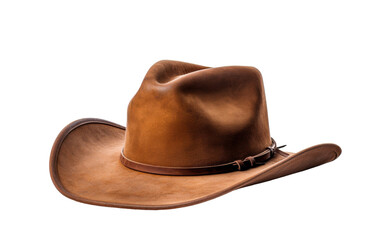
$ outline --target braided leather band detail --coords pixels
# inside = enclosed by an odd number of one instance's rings
[[[268,147],[262,152],[253,156],[249,156],[242,160],[236,160],[232,162],[224,164],[208,166],[196,167],[171,167],[151,165],[137,162],[127,158],[123,153],[123,148],[120,155],[120,160],[123,165],[131,169],[143,172],[163,175],[182,176],[191,176],[224,173],[236,171],[242,171],[259,166],[264,164],[273,157],[276,150],[285,146],[277,147],[276,143],[272,137],[272,144]]]

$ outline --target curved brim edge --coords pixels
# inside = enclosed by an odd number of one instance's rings
[[[96,205],[122,208],[145,209],[168,209],[188,206],[203,202],[218,197],[236,189],[277,178],[308,169],[331,161],[337,158],[341,154],[341,150],[336,144],[321,144],[303,150],[295,154],[291,154],[288,156],[282,152],[280,153],[279,160],[254,172],[254,174],[243,178],[237,177],[235,172],[236,182],[217,191],[213,191],[209,194],[196,198],[173,203],[163,204],[134,204],[108,201],[104,200],[87,198],[76,193],[67,188],[63,183],[58,170],[58,160],[62,146],[66,139],[74,130],[86,125],[93,124],[101,124],[124,131],[126,127],[105,120],[94,118],[83,118],[75,121],[66,126],[57,137],[51,151],[50,160],[50,173],[53,183],[60,193],[67,197],[80,202]],[[226,180],[231,180],[228,174]]]

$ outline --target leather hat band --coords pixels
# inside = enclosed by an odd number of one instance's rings
[[[242,160],[236,160],[232,162],[224,164],[208,166],[198,167],[171,167],[151,165],[137,162],[127,158],[123,153],[123,148],[121,152],[120,159],[123,165],[131,169],[143,172],[163,175],[182,176],[188,176],[203,175],[223,173],[231,172],[236,171],[242,171],[262,165],[266,163],[270,159],[274,156],[274,152],[278,149],[284,147],[285,145],[277,147],[276,143],[272,137],[272,144],[268,147],[262,152],[253,156],[249,156]]]
[[[242,171],[259,166],[265,164],[268,160],[272,158],[276,150],[280,148],[287,146],[285,145],[278,147],[277,146],[275,141],[272,137],[272,144],[268,147],[262,152],[253,156],[249,156],[242,160],[236,160],[232,162],[218,165],[207,166],[201,167],[172,167],[158,166],[142,163],[136,162],[132,160],[127,158],[123,153],[123,149],[122,148],[120,159],[122,163],[126,167],[142,172],[158,174],[162,175],[181,176],[191,176],[212,174],[232,172],[235,171]]]

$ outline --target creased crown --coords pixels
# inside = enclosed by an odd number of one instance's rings
[[[124,151],[125,156],[134,161],[153,165],[179,167],[198,167],[225,163],[262,152],[271,142],[264,89],[261,74],[255,67],[233,66],[213,68],[176,61],[160,61],[153,65],[147,73],[139,90],[129,104],[125,146]]]

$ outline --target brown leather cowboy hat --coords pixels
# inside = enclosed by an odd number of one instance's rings
[[[51,151],[50,168],[51,177],[57,189],[64,195],[72,199],[86,203],[105,206],[142,209],[163,209],[181,207],[199,203],[222,195],[238,188],[274,179],[320,165],[336,159],[341,153],[340,147],[334,144],[323,144],[314,146],[295,153],[281,151],[270,135],[265,95],[261,74],[256,68],[236,66],[214,68],[174,61],[160,61],[152,66],[145,77],[139,90],[129,104],[126,128],[117,124],[99,119],[83,119],[75,121],[64,128],[58,136]]]

